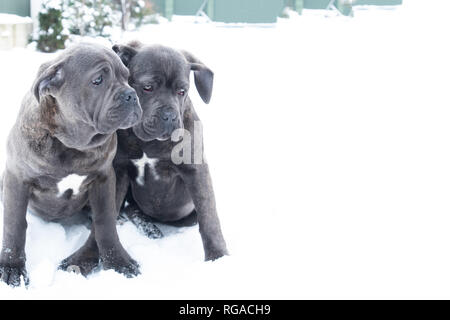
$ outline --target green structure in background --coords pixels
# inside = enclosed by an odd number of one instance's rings
[[[352,10],[352,7],[360,5],[373,5],[384,6],[401,5],[403,0],[351,0],[353,1],[345,0],[334,0],[334,5],[342,14],[347,15],[351,14]],[[329,4],[330,4],[331,0],[284,0],[284,5],[290,7],[301,14],[303,9],[326,9]]]
[[[211,20],[221,22],[269,23],[276,22],[277,18],[281,13],[284,8],[288,6],[301,14],[303,9],[326,9],[331,0],[209,0],[203,10]],[[162,14],[169,19],[174,15],[195,15],[204,2],[204,0],[153,0],[156,11]],[[402,0],[355,0],[351,1],[345,0],[335,0],[334,5],[342,14],[347,15],[352,14],[352,5],[398,5],[402,4]]]
[[[223,22],[236,22],[259,23],[276,22],[276,18],[281,12],[284,7],[285,0],[209,0],[203,10],[211,20]],[[170,19],[172,15],[195,15],[204,2],[204,0],[153,0],[156,11],[162,14],[166,17]]]
[[[273,0],[269,1],[265,0],[253,0],[249,1],[235,0],[212,0],[212,9],[210,9],[212,15],[211,19],[215,21],[224,22],[242,22],[253,23],[276,22],[276,18],[281,12],[283,8],[283,0]]]
[[[354,0],[353,3],[353,5],[378,5],[382,6],[393,5],[401,5],[403,0]]]
[[[0,13],[17,14],[15,15],[24,16],[30,16],[30,0],[0,0]]]
[[[331,0],[209,0],[203,10],[211,20],[221,22],[269,23],[276,22],[277,18],[285,7],[288,6],[301,14],[303,9],[325,9],[329,4]],[[204,2],[204,0],[152,0],[155,6],[155,10],[164,16],[170,19],[173,15],[195,15]],[[351,1],[345,0],[335,0],[334,6],[345,15],[351,14],[352,10],[352,6],[363,5],[401,5],[403,0],[355,0]],[[10,13],[22,16],[30,16],[30,0],[0,0],[0,13]]]

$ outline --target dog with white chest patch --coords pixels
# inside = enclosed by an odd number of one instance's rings
[[[76,265],[85,276],[101,263],[104,269],[113,269],[128,276],[139,275],[139,266],[128,254],[120,243],[116,229],[117,211],[115,205],[115,175],[112,165],[117,146],[117,129],[126,129],[136,124],[141,117],[142,111],[135,90],[128,85],[129,72],[111,49],[92,44],[79,44],[63,52],[55,59],[41,66],[32,89],[24,98],[17,120],[8,137],[6,169],[2,181],[4,213],[4,226],[2,250],[0,256],[0,279],[12,286],[19,286],[23,280],[27,285],[28,279],[25,267],[26,214],[27,210],[49,221],[57,221],[74,215],[88,208],[92,213],[91,233],[84,246],[61,263],[60,268],[65,269]]]
[[[145,46],[137,42],[133,42],[128,45],[115,45],[113,49],[130,71],[129,83],[137,92],[143,111],[142,119],[130,129],[118,130],[118,149],[114,164],[117,177],[116,206],[123,206],[125,196],[130,204],[123,212],[130,220],[147,231],[148,236],[158,237],[162,235],[152,222],[157,221],[173,224],[186,225],[198,221],[205,254],[205,260],[214,260],[227,254],[227,248],[222,233],[216,207],[212,183],[207,162],[201,161],[174,163],[172,156],[177,144],[172,138],[178,132],[185,132],[182,143],[190,143],[186,137],[193,135],[192,146],[182,152],[196,154],[198,146],[194,139],[201,139],[201,133],[196,130],[200,121],[188,96],[190,72],[194,72],[194,79],[197,90],[205,103],[209,103],[211,97],[213,84],[213,72],[190,53],[159,45]]]

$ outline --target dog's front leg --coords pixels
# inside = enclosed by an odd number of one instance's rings
[[[105,269],[112,269],[129,277],[135,276],[139,274],[139,264],[131,258],[122,246],[119,239],[116,228],[116,216],[117,218],[115,191],[115,174],[112,166],[95,181],[89,192],[89,199],[93,214],[93,224],[95,231],[95,239],[97,243],[99,251],[100,259]]]
[[[7,169],[4,178],[3,195],[4,213],[3,236],[2,250],[0,256],[0,276],[1,280],[11,286],[20,286],[22,278],[26,286],[28,284],[28,279],[25,264],[25,251],[26,231],[27,227],[26,216],[29,194],[30,190],[28,185]]]
[[[193,200],[198,217],[199,229],[203,243],[206,261],[210,260],[214,260],[228,254],[225,241],[223,237],[217,212],[213,188],[208,166],[205,162],[202,164],[183,164],[178,166],[179,171]]]
[[[115,170],[116,178],[116,207],[118,215],[120,216],[120,211],[124,203],[127,192],[130,184],[128,174],[126,168],[118,168]]]
[[[59,269],[67,271],[72,271],[79,272],[83,275],[86,276],[92,272],[99,264],[99,254],[97,244],[95,238],[95,230],[93,225],[91,228],[91,233],[83,246],[70,256],[62,261],[59,266]]]

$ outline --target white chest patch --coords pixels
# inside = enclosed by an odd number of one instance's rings
[[[58,193],[59,191],[58,196],[62,196],[66,190],[71,189],[73,190],[73,195],[75,195],[79,193],[82,182],[84,181],[87,176],[82,176],[75,174],[70,174],[57,183]]]
[[[158,159],[152,158],[148,158],[146,154],[144,152],[142,158],[135,160],[131,160],[136,167],[138,171],[138,174],[136,178],[136,182],[143,187],[144,183],[145,167],[148,163],[150,170],[150,171],[155,179],[155,180],[159,180],[159,176],[156,170],[156,164],[158,163]]]

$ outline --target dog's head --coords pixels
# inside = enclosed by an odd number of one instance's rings
[[[82,147],[89,143],[94,136],[113,134],[118,128],[125,129],[134,125],[141,119],[142,111],[135,90],[129,86],[128,81],[129,71],[123,65],[121,61],[111,49],[95,44],[80,44],[66,50],[55,60],[42,65],[33,86],[33,92],[42,109],[46,107],[46,101],[51,100],[54,104],[52,116],[57,119],[51,119],[56,127],[64,127],[59,131],[72,132],[80,128],[81,133],[73,134],[69,144],[74,147]]]
[[[175,129],[183,128],[183,119],[186,108],[190,83],[189,79],[191,70],[193,71],[197,91],[204,102],[209,103],[211,97],[213,84],[213,72],[202,63],[189,53],[158,45],[150,46],[144,46],[135,43],[128,45],[114,45],[113,49],[130,71],[129,83],[137,92],[143,111],[143,117],[139,123],[132,127],[137,137],[144,141],[157,140],[168,140]]]

